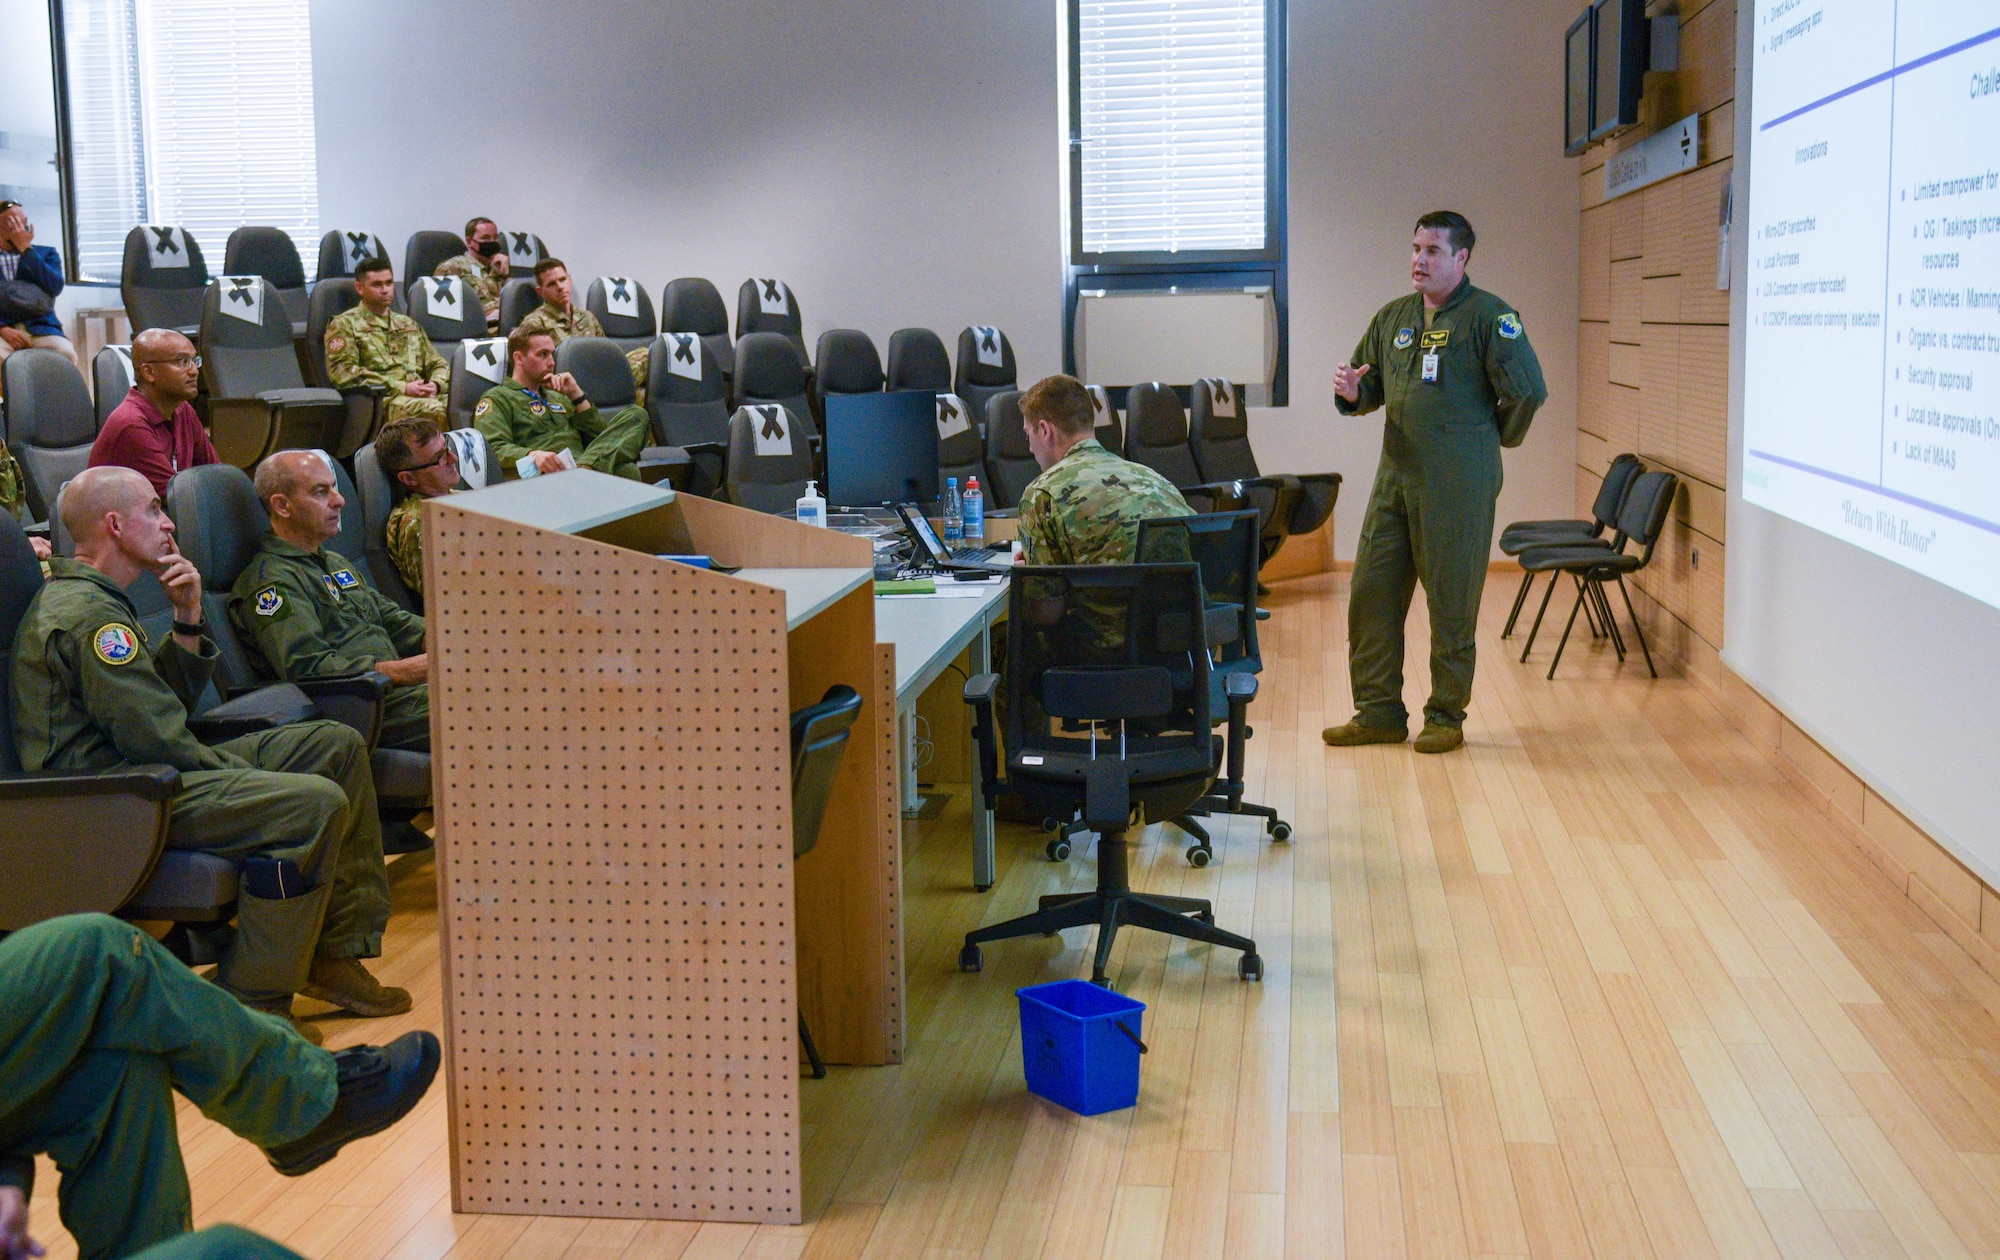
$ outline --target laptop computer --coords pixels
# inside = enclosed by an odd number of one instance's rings
[[[905,502],[897,505],[896,510],[915,547],[917,558],[939,569],[1008,574],[1013,568],[1011,546],[948,549],[917,504]]]

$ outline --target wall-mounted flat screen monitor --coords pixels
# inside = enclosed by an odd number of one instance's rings
[[[1564,127],[1565,155],[1572,156],[1582,153],[1589,144],[1592,118],[1592,95],[1595,81],[1593,62],[1593,24],[1595,7],[1585,9],[1568,29],[1565,42],[1565,120]]]
[[[1636,125],[1649,56],[1650,28],[1645,16],[1644,0],[1593,0],[1593,44],[1594,86],[1589,137],[1592,142],[1620,128]]]

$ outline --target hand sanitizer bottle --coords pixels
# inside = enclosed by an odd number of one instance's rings
[[[817,493],[816,481],[809,480],[806,493],[796,502],[796,519],[802,524],[823,527],[827,524],[825,499]]]

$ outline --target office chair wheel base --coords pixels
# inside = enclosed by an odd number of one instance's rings
[[[1045,849],[1046,855],[1051,862],[1063,862],[1068,860],[1072,852],[1072,845],[1068,839],[1060,836],[1047,842]]]
[[[1041,828],[1044,832],[1053,834],[1059,832],[1062,826],[1061,821],[1051,818],[1044,818],[1041,823]]]
[[[1263,961],[1259,955],[1252,953],[1241,956],[1239,960],[1239,978],[1246,982],[1261,982],[1264,976]]]
[[[1206,846],[1197,845],[1189,847],[1185,852],[1186,859],[1191,866],[1198,869],[1207,867],[1213,859],[1213,850]]]
[[[962,972],[977,973],[982,970],[983,962],[982,953],[979,945],[966,945],[961,950],[959,957],[959,967]]]
[[[1273,820],[1269,826],[1269,831],[1273,840],[1279,842],[1288,842],[1292,834],[1292,828],[1289,823],[1281,820]]]

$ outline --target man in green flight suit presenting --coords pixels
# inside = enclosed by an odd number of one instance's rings
[[[474,408],[474,426],[486,437],[491,458],[510,477],[558,472],[579,465],[610,474],[637,479],[637,462],[651,430],[644,408],[629,405],[608,418],[600,414],[571,374],[555,372],[555,343],[549,332],[518,328],[507,338],[512,372],[509,380],[487,391]]]
[[[1408,737],[1408,714],[1402,698],[1405,624],[1416,582],[1424,585],[1432,629],[1432,689],[1416,751],[1439,754],[1459,747],[1474,672],[1476,623],[1492,542],[1495,504],[1502,482],[1500,448],[1519,446],[1548,391],[1520,315],[1504,301],[1473,286],[1465,274],[1476,238],[1469,222],[1455,211],[1424,214],[1416,223],[1410,264],[1415,291],[1378,311],[1352,356],[1333,372],[1337,409],[1352,416],[1387,407],[1381,462],[1364,520],[1351,586],[1349,613],[1350,676],[1357,713],[1351,721],[1322,732],[1327,745],[1399,743]]]

